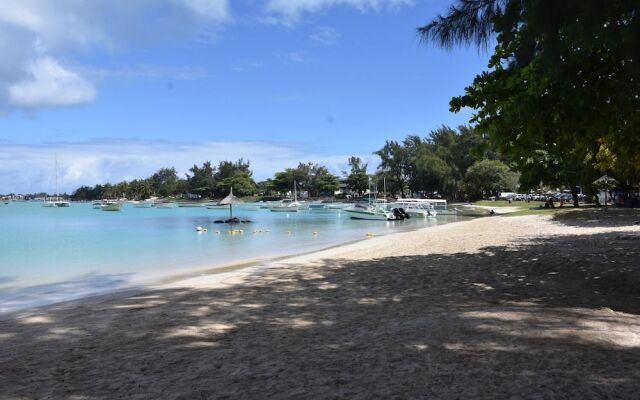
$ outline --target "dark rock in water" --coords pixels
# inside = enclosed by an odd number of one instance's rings
[[[214,223],[219,224],[225,223],[230,224],[246,223],[250,223],[253,221],[249,220],[242,220],[236,217],[233,218],[225,220],[215,220]]]

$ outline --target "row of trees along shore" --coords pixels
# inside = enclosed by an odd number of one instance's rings
[[[348,158],[349,170],[342,173],[348,189],[356,195],[363,195],[368,188],[370,178],[382,192],[384,178],[388,195],[402,197],[412,194],[442,197],[457,200],[481,198],[486,195],[495,195],[499,190],[508,191],[515,190],[518,184],[518,174],[511,171],[496,152],[483,145],[484,139],[468,126],[460,126],[457,130],[444,126],[422,138],[416,135],[407,136],[403,141],[387,141],[383,147],[374,153],[382,160],[376,171],[369,173],[369,165],[356,156]],[[91,200],[122,197],[133,199],[145,199],[152,196],[175,197],[219,198],[225,196],[231,187],[239,196],[268,195],[283,195],[291,192],[295,182],[299,191],[306,192],[312,197],[332,196],[340,187],[339,177],[331,174],[326,166],[313,163],[301,163],[294,167],[275,173],[274,177],[261,182],[255,182],[249,161],[241,159],[235,162],[222,161],[216,166],[209,161],[191,168],[185,178],[180,177],[175,168],[162,168],[148,178],[90,187],[84,186],[74,191],[72,198],[76,200]]]

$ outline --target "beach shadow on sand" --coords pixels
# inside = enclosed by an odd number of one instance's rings
[[[72,307],[53,307],[44,312],[23,313],[0,321],[0,398],[147,399],[236,399],[325,398],[329,399],[416,398],[470,399],[525,398],[553,399],[635,398],[640,390],[640,285],[637,241],[618,240],[615,233],[547,238],[511,247],[487,247],[478,252],[383,258],[362,262],[325,260],[316,268],[265,271],[238,285],[208,290],[182,289],[158,290],[123,298]]]
[[[567,212],[557,213],[553,215],[553,221],[567,226],[593,228],[600,227],[613,227],[630,224],[640,225],[640,209],[629,208],[603,207],[593,208],[578,209],[567,208]]]

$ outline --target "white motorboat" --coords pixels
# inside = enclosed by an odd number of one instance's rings
[[[160,202],[162,203],[157,203],[155,204],[155,208],[160,209],[170,209],[174,208],[175,203],[167,202]]]
[[[349,215],[351,219],[372,220],[395,220],[397,219],[393,212],[389,211],[387,208],[386,200],[382,200],[372,203],[371,195],[371,181],[369,181],[369,194],[368,205],[357,204],[352,207],[343,210]]]
[[[123,203],[118,201],[108,200],[104,201],[103,201],[100,207],[102,211],[119,211],[122,209]]]
[[[417,200],[422,200],[420,199],[399,199],[393,203],[393,207],[400,208],[407,214],[411,217],[420,218],[435,217],[437,214],[437,212],[433,205],[426,201],[414,201]]]
[[[360,206],[362,205],[356,205],[350,208],[343,209],[352,219],[373,220],[394,220],[396,219],[393,213],[388,211],[383,208],[376,205]]]
[[[153,201],[147,200],[144,200],[140,201],[131,201],[130,203],[136,208],[151,208],[155,205]]]

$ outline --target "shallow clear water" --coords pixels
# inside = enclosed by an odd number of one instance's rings
[[[179,274],[199,268],[205,269],[250,259],[261,259],[304,252],[365,238],[367,233],[378,235],[456,221],[456,216],[439,216],[435,218],[388,222],[351,220],[345,214],[334,211],[311,211],[292,213],[277,213],[266,210],[249,211],[238,205],[234,210],[234,216],[250,219],[253,223],[236,225],[234,229],[244,229],[244,234],[229,234],[229,225],[213,224],[214,220],[228,217],[228,210],[211,210],[204,208],[175,208],[171,209],[141,208],[125,205],[121,212],[109,212],[93,209],[90,203],[73,203],[70,208],[48,208],[34,202],[16,202],[0,206],[0,313],[111,291],[154,278]],[[209,229],[206,233],[195,232],[198,225]]]

